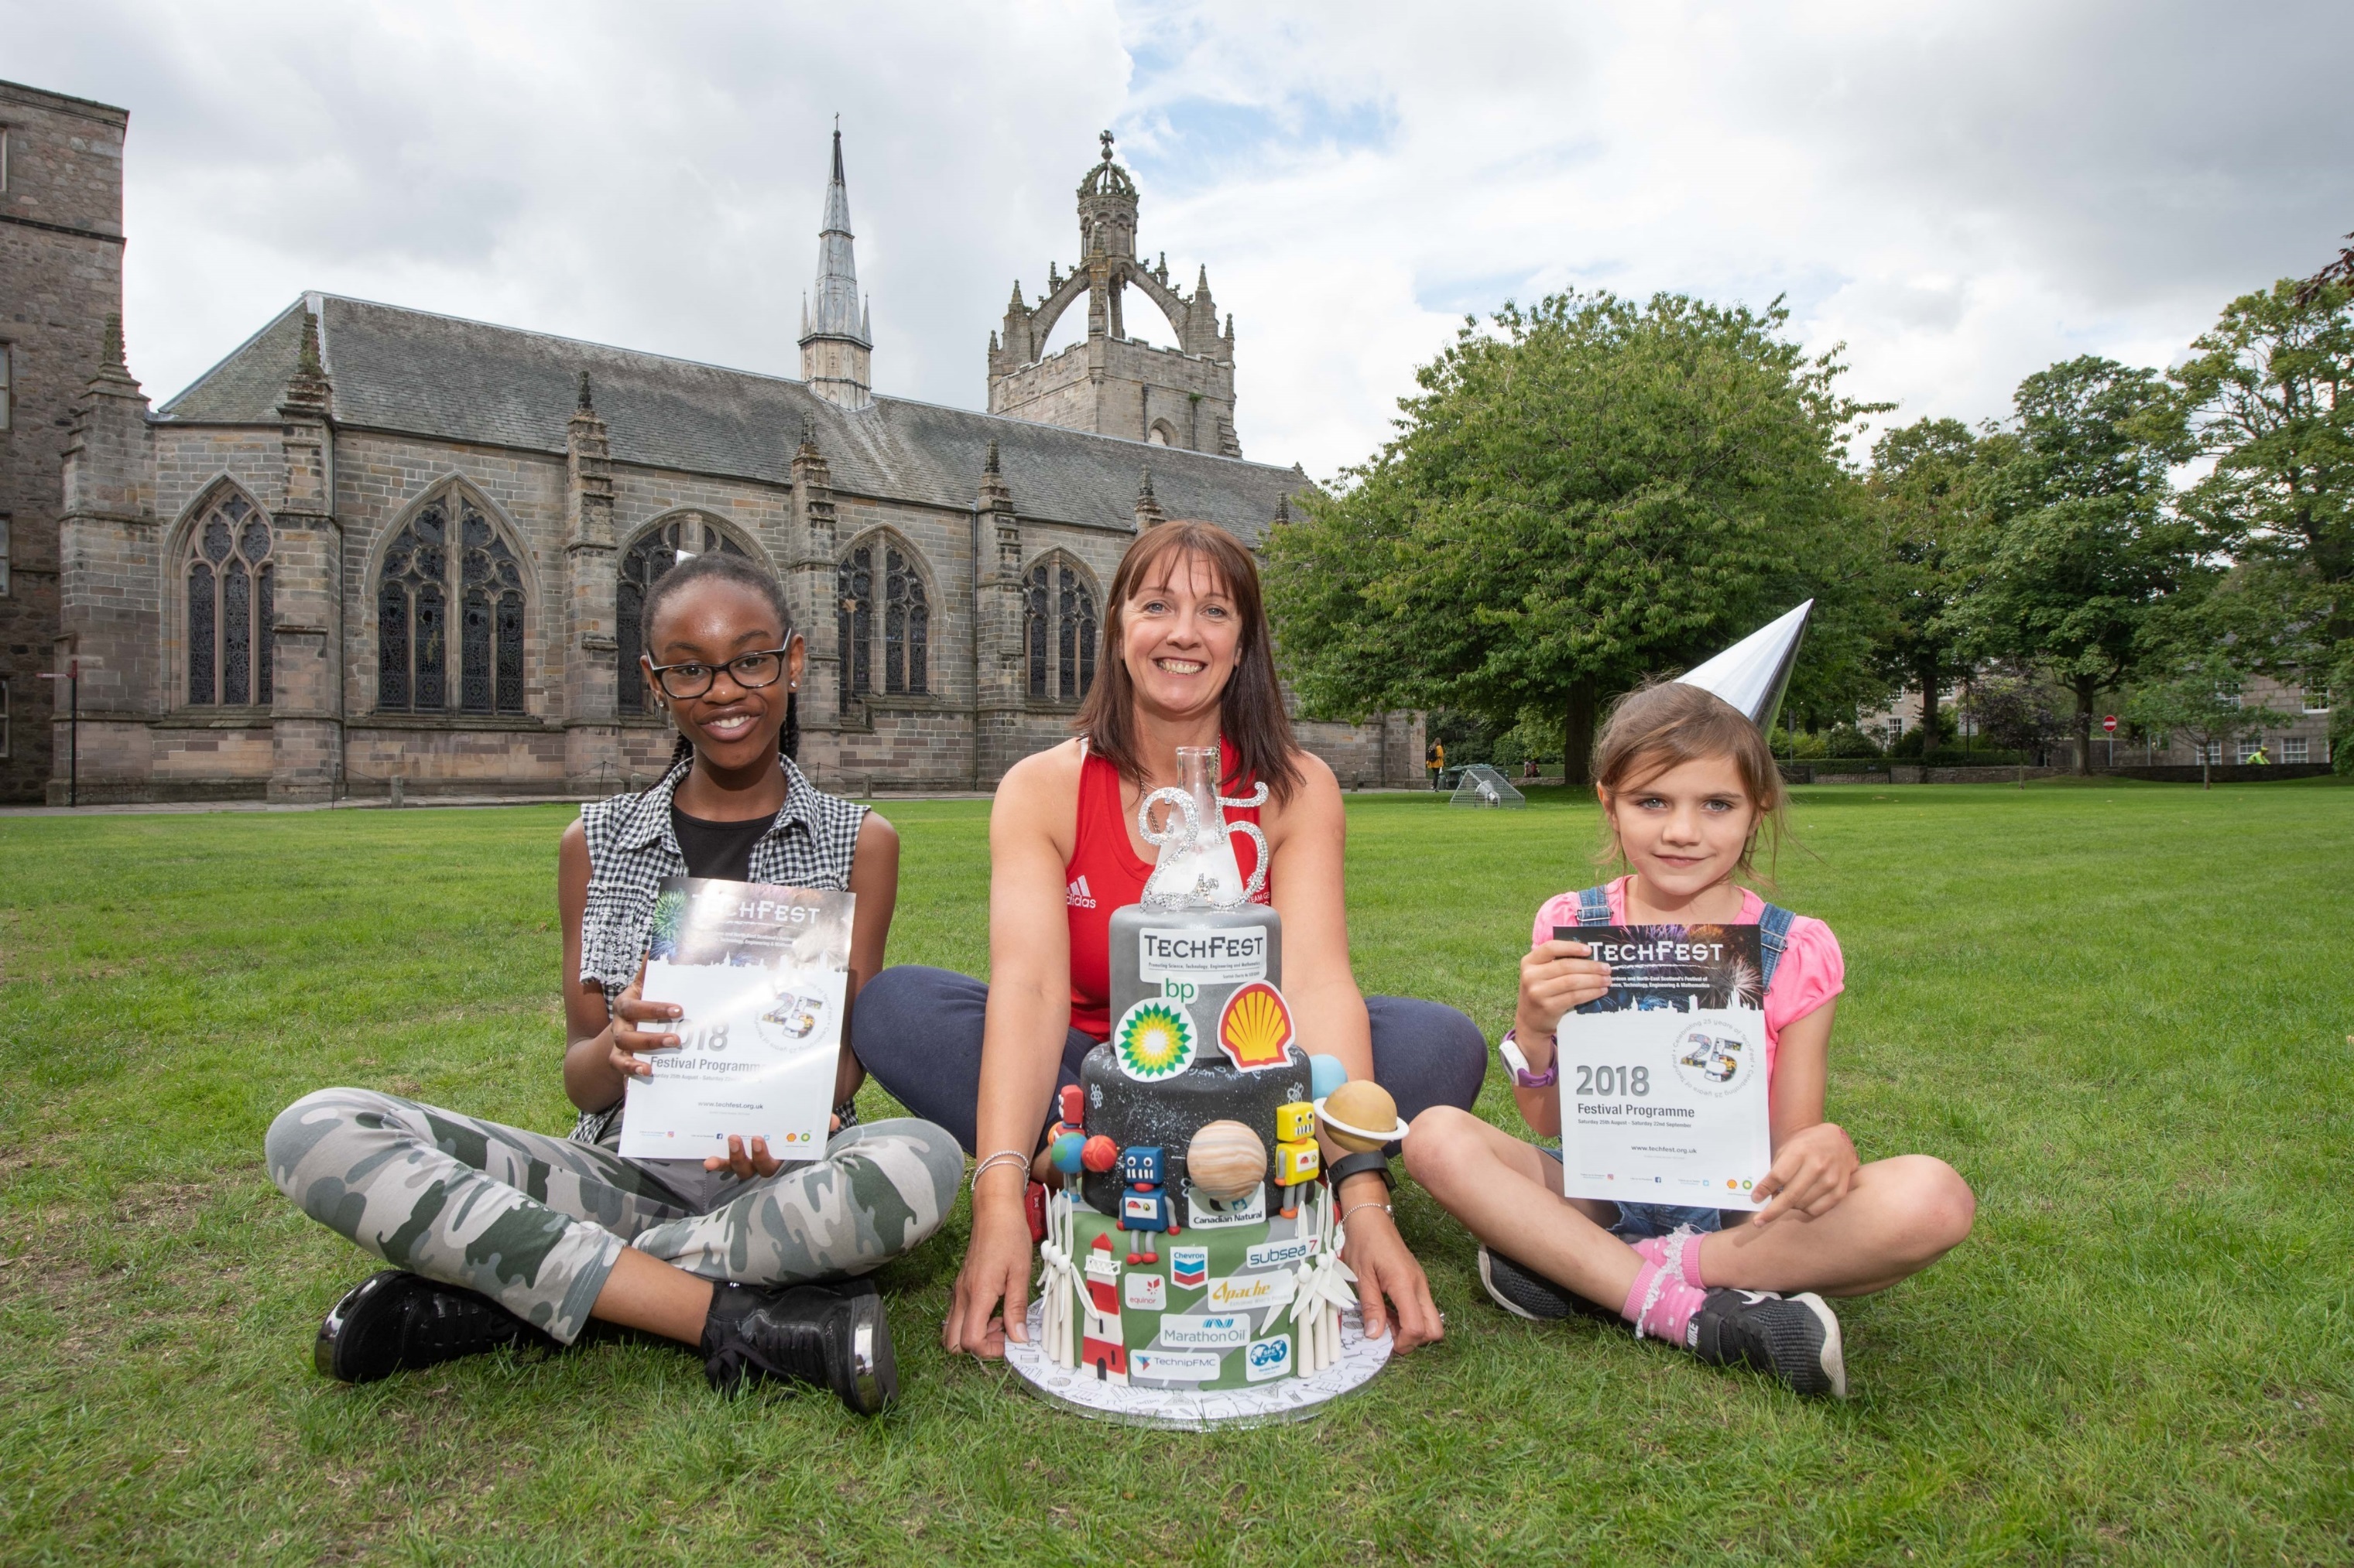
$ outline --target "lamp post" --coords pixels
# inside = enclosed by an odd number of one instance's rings
[[[69,696],[69,808],[78,808],[78,767],[79,673],[80,657],[69,658],[69,671],[62,674],[52,672],[41,673],[40,678],[68,682]]]

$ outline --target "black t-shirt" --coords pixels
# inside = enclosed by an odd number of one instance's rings
[[[750,861],[753,847],[775,822],[773,815],[736,821],[710,821],[687,815],[673,803],[671,809],[672,827],[686,863],[688,876],[750,882]]]

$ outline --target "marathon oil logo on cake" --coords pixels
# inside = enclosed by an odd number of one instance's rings
[[[1160,1345],[1169,1349],[1200,1351],[1220,1351],[1241,1348],[1250,1342],[1250,1328],[1246,1316],[1228,1314],[1164,1314],[1160,1320]]]

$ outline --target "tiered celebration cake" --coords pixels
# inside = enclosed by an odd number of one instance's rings
[[[1085,1058],[1078,1085],[1064,1088],[1049,1150],[1066,1184],[1045,1202],[1041,1352],[1054,1365],[1129,1387],[1197,1391],[1235,1389],[1316,1372],[1341,1353],[1341,1311],[1355,1302],[1338,1256],[1331,1192],[1319,1180],[1319,1102],[1346,1078],[1339,1060],[1303,1053],[1281,991],[1281,920],[1272,908],[1248,902],[1264,879],[1266,842],[1249,823],[1235,827],[1258,842],[1259,864],[1248,885],[1241,878],[1219,805],[1213,752],[1181,752],[1188,788],[1153,791],[1140,807],[1147,838],[1162,848],[1143,901],[1110,916],[1112,1035]],[[1395,1115],[1374,1085],[1351,1086],[1384,1103],[1370,1113],[1386,1129]],[[1171,812],[1158,830],[1150,820],[1156,804]]]

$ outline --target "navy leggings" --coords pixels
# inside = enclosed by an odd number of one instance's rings
[[[977,1107],[988,987],[961,972],[911,965],[888,968],[859,991],[853,1015],[853,1049],[867,1072],[913,1114],[948,1129],[968,1152],[975,1152]],[[1405,1120],[1436,1104],[1469,1109],[1485,1076],[1488,1046],[1470,1019],[1445,1005],[1412,998],[1367,997],[1375,1080],[1393,1094]],[[1078,1029],[1067,1031],[1057,1083],[1076,1084],[1081,1062],[1097,1042]],[[1052,1119],[1052,1107],[1042,1107],[1041,1133]]]

